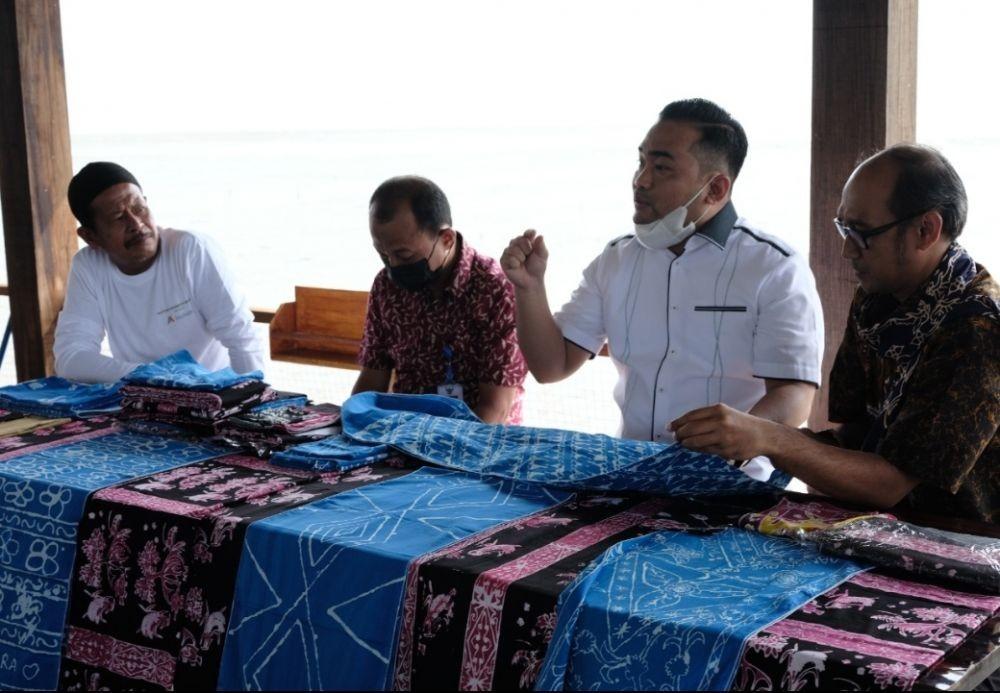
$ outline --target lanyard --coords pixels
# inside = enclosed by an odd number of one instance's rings
[[[445,344],[443,348],[443,354],[445,361],[445,384],[454,384],[454,373],[452,365],[452,361],[454,353],[450,345]]]

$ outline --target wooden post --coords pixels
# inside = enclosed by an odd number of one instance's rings
[[[52,342],[58,313],[61,308],[71,259],[77,248],[75,224],[65,195],[71,172],[71,152],[66,99],[59,0],[0,0],[0,203],[2,207],[14,343],[18,380],[40,377],[53,372]]]
[[[917,0],[814,0],[810,264],[815,274],[823,306],[826,328],[823,386],[818,393],[809,424],[812,429],[828,428],[828,375],[841,340],[856,281],[848,263],[841,258],[841,240],[833,226],[843,184],[861,158],[891,144],[915,139],[917,44]]]

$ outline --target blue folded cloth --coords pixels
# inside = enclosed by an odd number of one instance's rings
[[[242,374],[236,373],[230,366],[216,371],[210,371],[202,365],[186,350],[180,350],[156,361],[136,367],[124,379],[125,383],[132,385],[181,389],[197,391],[218,391],[249,380],[263,380],[263,374],[260,370]]]
[[[329,438],[290,447],[273,455],[270,460],[277,465],[315,471],[345,471],[386,459],[391,451],[391,446],[374,442],[367,442],[341,434]],[[352,410],[355,416],[355,428],[385,415],[386,409],[407,411],[458,420],[476,422],[480,421],[464,402],[456,399],[434,396],[408,396],[378,395],[374,393],[364,393],[348,401],[374,401],[375,396],[381,408],[371,407],[356,408]]]
[[[0,407],[24,414],[51,418],[82,417],[116,413],[120,408],[121,396],[120,391],[121,381],[109,384],[90,384],[74,382],[58,377],[47,377],[0,388]]]
[[[342,433],[321,440],[294,446],[272,455],[271,462],[276,465],[320,472],[333,471],[345,471],[380,461],[389,457],[390,449],[389,445],[360,443],[346,438]]]
[[[306,407],[309,401],[307,396],[303,394],[277,391],[275,399],[256,405],[248,411],[252,413],[260,412],[278,408],[293,407]]]
[[[485,424],[460,400],[432,395],[407,395],[366,392],[355,395],[344,402],[341,413],[343,435],[293,447],[273,458],[276,463],[317,470],[348,469],[386,456],[393,450],[432,464],[469,472],[563,488],[627,492],[638,491],[669,495],[727,495],[748,493],[769,493],[788,484],[789,476],[775,471],[766,483],[754,480],[719,457],[688,450],[677,444],[670,445],[561,430]]]

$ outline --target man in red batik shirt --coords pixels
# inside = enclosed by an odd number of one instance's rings
[[[362,369],[352,392],[375,391],[406,393],[434,393],[463,399],[482,420],[489,423],[519,423],[526,367],[516,339],[514,291],[497,262],[468,247],[452,225],[450,207],[442,190],[431,181],[414,175],[391,178],[378,187],[370,200],[370,230],[374,246],[386,267],[374,278],[358,362]]]

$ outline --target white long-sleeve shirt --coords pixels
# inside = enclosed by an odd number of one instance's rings
[[[114,382],[138,366],[185,348],[205,367],[214,370],[230,365],[239,373],[263,368],[263,350],[254,330],[253,317],[243,293],[237,286],[216,245],[205,238],[186,231],[160,229],[160,253],[150,268],[138,275],[125,275],[115,266],[104,251],[90,247],[82,248],[74,257],[66,291],[66,299],[57,324],[54,347],[56,374],[69,379],[87,382]],[[105,332],[108,336],[111,357],[101,354]]]

